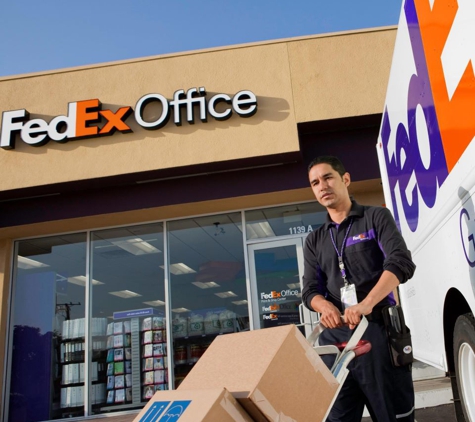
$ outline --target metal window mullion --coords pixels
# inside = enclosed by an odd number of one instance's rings
[[[4,361],[5,375],[3,385],[3,413],[4,419],[0,418],[2,420],[8,421],[10,391],[11,387],[11,375],[13,347],[13,321],[14,303],[16,283],[16,275],[17,271],[16,258],[18,254],[18,243],[16,240],[13,244],[13,251],[11,257],[11,268],[9,281],[10,283],[10,298],[7,313],[7,340],[6,342],[7,352],[4,357]],[[0,416],[2,415],[1,402],[0,404]]]
[[[91,371],[90,358],[92,357],[91,334],[90,328],[92,307],[91,305],[92,297],[91,254],[92,249],[91,246],[91,232],[87,230],[86,245],[86,275],[85,298],[85,323],[85,327],[84,340],[85,338],[84,357],[84,415],[88,416],[92,414],[90,395],[90,390]]]
[[[173,337],[172,328],[171,294],[171,290],[169,272],[169,253],[168,230],[167,222],[163,222],[163,229],[164,237],[163,239],[164,245],[163,249],[164,253],[164,278],[165,300],[166,333],[167,343],[167,360],[168,366],[167,370],[168,376],[168,388],[170,389],[174,388],[174,380],[173,367],[174,369],[172,350]]]
[[[241,214],[242,234],[243,250],[245,270],[246,280],[246,286],[248,302],[249,324],[250,330],[254,330],[256,328],[254,322],[254,313],[255,315],[253,303],[257,299],[253,297],[253,289],[251,288],[250,271],[249,264],[248,249],[246,231],[246,226],[245,211],[242,209]]]

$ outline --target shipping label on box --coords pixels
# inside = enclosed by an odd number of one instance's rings
[[[178,400],[176,401],[159,401],[153,402],[150,407],[140,420],[140,422],[151,422],[158,421],[161,416],[166,420],[170,420],[171,417],[174,420],[178,420],[183,414],[191,402],[191,400],[183,401]]]
[[[145,407],[134,420],[134,422],[242,422],[253,422],[252,418],[249,416],[229,392],[223,388],[215,389],[194,391],[190,390],[186,391],[157,391]]]

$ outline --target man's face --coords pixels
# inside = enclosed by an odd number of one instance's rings
[[[318,202],[326,208],[336,208],[345,202],[349,199],[348,189],[347,189],[350,183],[350,177],[348,173],[346,173],[342,176],[328,164],[322,163],[312,167],[309,173],[309,180],[314,194]]]

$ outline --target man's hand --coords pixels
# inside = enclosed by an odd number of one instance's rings
[[[333,328],[342,327],[343,323],[340,310],[334,305],[330,302],[324,299],[323,296],[315,296],[312,300],[312,307],[315,311],[320,313],[320,321],[325,327],[329,328]]]
[[[344,321],[348,324],[350,329],[354,329],[358,325],[361,320],[361,316],[370,314],[372,311],[372,307],[369,305],[367,305],[364,300],[363,302],[357,304],[346,309],[344,313]]]
[[[376,285],[372,289],[366,297],[366,298],[356,305],[350,307],[345,310],[344,315],[345,321],[352,330],[361,321],[361,315],[367,315],[371,313],[373,309],[380,301],[386,297],[399,285],[399,281],[395,274],[389,271],[385,270],[382,274]]]

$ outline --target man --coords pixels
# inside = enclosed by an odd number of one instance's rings
[[[340,160],[330,155],[315,158],[308,167],[310,184],[317,201],[326,208],[328,213],[326,223],[307,236],[304,252],[304,271],[302,297],[303,302],[309,309],[319,313],[322,324],[328,328],[320,335],[319,344],[331,344],[346,341],[351,337],[352,330],[360,321],[362,314],[367,317],[369,324],[363,338],[371,342],[372,351],[353,360],[348,367],[350,371],[327,420],[331,422],[360,422],[366,404],[374,422],[414,421],[414,395],[411,371],[411,366],[393,367],[390,358],[386,334],[381,312],[383,307],[395,304],[392,291],[400,284],[411,278],[415,269],[410,253],[390,213],[386,208],[360,205],[350,198],[348,191],[351,179]],[[346,326],[340,320],[343,313]]]

